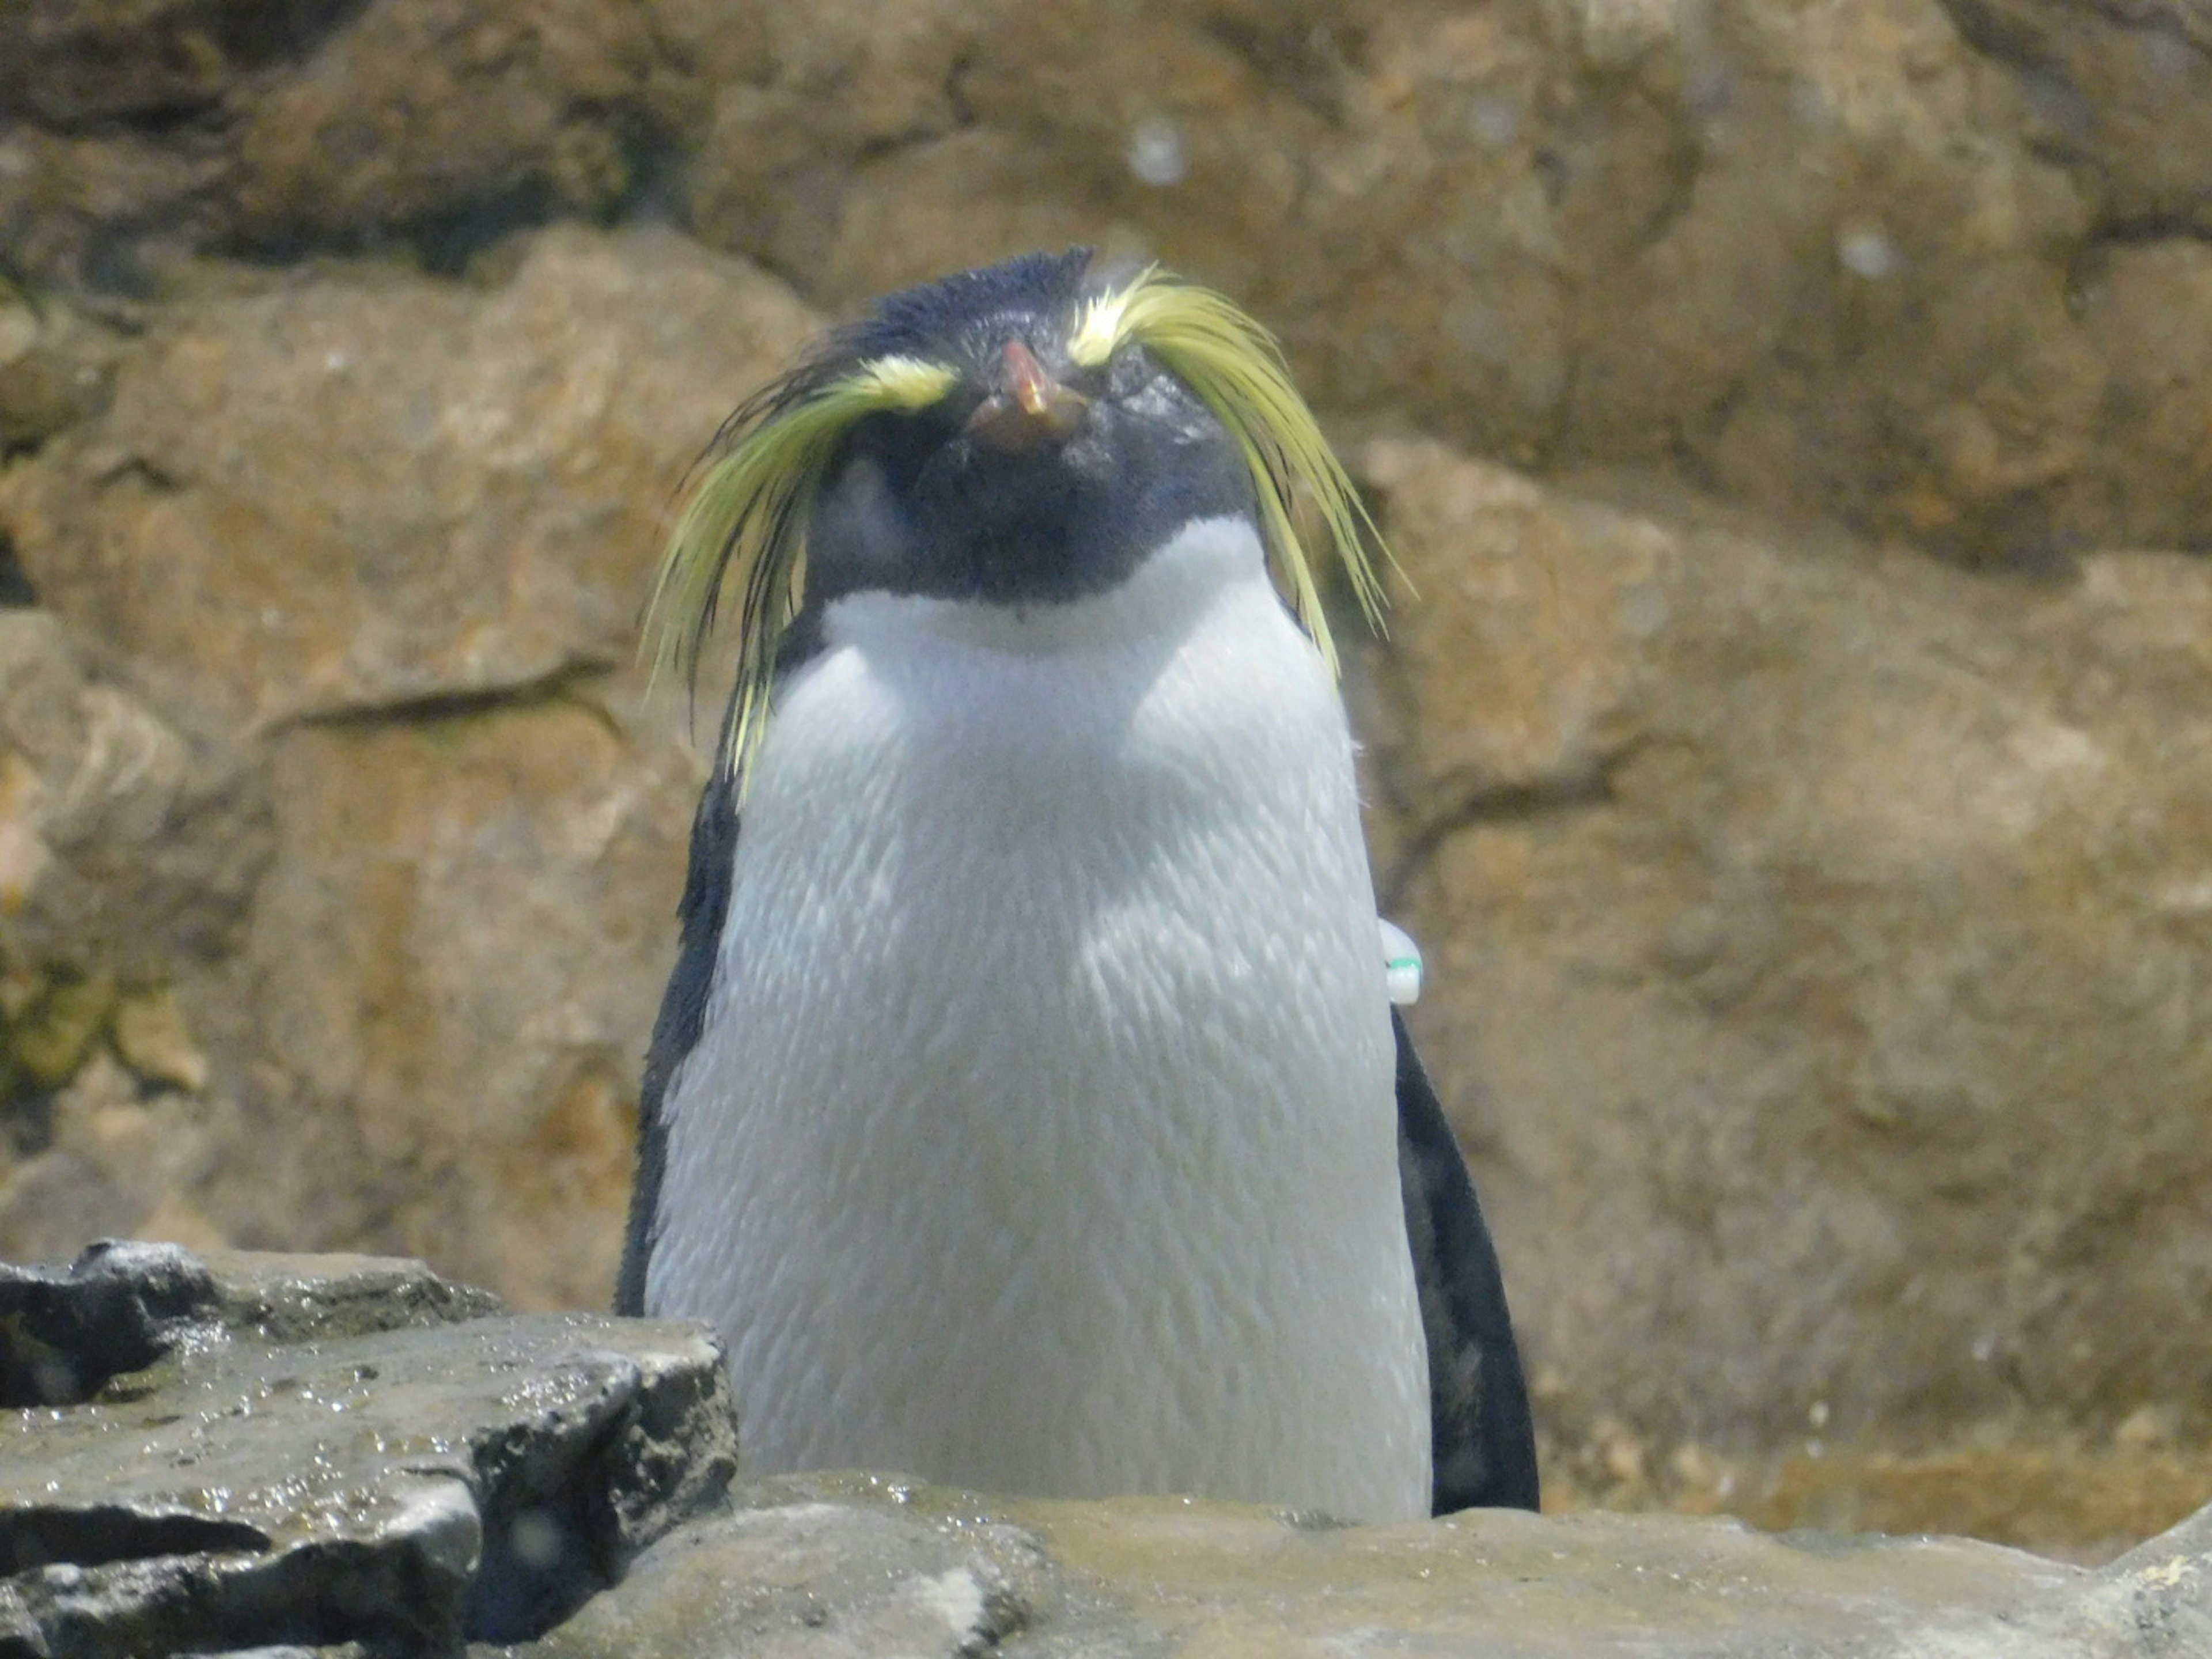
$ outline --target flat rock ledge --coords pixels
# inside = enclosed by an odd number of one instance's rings
[[[840,1474],[735,1486],[737,1435],[717,1347],[695,1326],[577,1315],[520,1316],[409,1261],[213,1253],[111,1243],[65,1267],[0,1270],[0,1659],[137,1659],[180,1653],[334,1659],[708,1659],[708,1656],[1836,1656],[1839,1659],[2173,1659],[2212,1654],[2212,1509],[2097,1571],[1962,1539],[1760,1534],[1733,1522],[1660,1516],[1477,1514],[1393,1528],[1341,1526],[1325,1516],[1157,1498],[1088,1504],[983,1498],[879,1475]]]

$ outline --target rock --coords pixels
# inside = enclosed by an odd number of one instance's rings
[[[171,1247],[106,1244],[68,1268],[1,1268],[0,1470],[0,1652],[106,1656],[223,1650],[234,1659],[679,1659],[726,1655],[1238,1654],[1457,1652],[1566,1656],[1813,1652],[1829,1659],[2161,1659],[2212,1640],[2212,1509],[2095,1573],[1966,1540],[1760,1534],[1729,1520],[1474,1511],[1432,1523],[1353,1528],[1324,1516],[1159,1497],[1085,1503],[978,1496],[857,1473],[785,1478],[729,1491],[737,1448],[719,1352],[697,1328],[676,1322],[502,1314],[495,1300],[401,1261],[192,1254]]]
[[[44,602],[131,659],[138,673],[234,723],[271,724],[511,692],[629,659],[668,491],[738,400],[793,354],[816,322],[778,283],[662,231],[608,236],[566,228],[529,240],[507,282],[484,291],[386,273],[211,301],[159,329],[119,372],[112,409],[0,480],[0,516]]]
[[[1954,1659],[2107,1659],[2187,1651],[2212,1628],[2190,1598],[2208,1561],[2201,1538],[2182,1530],[2157,1547],[2168,1600],[2142,1602],[2148,1567],[2097,1574],[1960,1540],[1760,1534],[1729,1522],[1595,1515],[1559,1518],[1490,1510],[1416,1525],[1354,1528],[1236,1506],[1152,1498],[1057,1504],[982,1498],[871,1477],[823,1477],[742,1489],[735,1514],[686,1526],[645,1554],[626,1579],[534,1644],[475,1650],[480,1659],[681,1659],[737,1651],[768,1656],[1151,1653],[1194,1659],[1248,1654],[1745,1655],[1790,1651],[1851,1659],[1945,1654]]]
[[[230,187],[239,235],[252,244],[287,247],[306,241],[346,246],[406,236],[465,248],[526,217],[609,212],[639,191],[686,106],[687,67],[671,61],[649,6],[609,7],[582,0],[522,9],[476,0],[385,0],[352,25],[335,30],[299,71],[247,108],[234,137],[235,170]]]
[[[2086,267],[2080,298],[2084,329],[2110,367],[2105,429],[2107,488],[2120,498],[2160,504],[2154,512],[2137,512],[2126,528],[2149,544],[2212,549],[2212,461],[2203,441],[2208,399],[2212,399],[2212,247],[2191,237],[2116,246]]]
[[[478,289],[390,274],[216,297],[158,331],[122,374],[112,409],[0,480],[1,509],[46,600],[108,641],[184,714],[272,769],[276,866],[253,893],[252,923],[200,972],[173,976],[152,891],[125,940],[141,948],[107,1005],[70,1023],[47,994],[21,1023],[51,1037],[41,1076],[63,1084],[91,1052],[110,1044],[143,1081],[208,1097],[175,1184],[40,1140],[15,1210],[0,1190],[0,1237],[44,1252],[182,1211],[221,1240],[370,1247],[434,1255],[538,1307],[604,1304],[620,1243],[638,1064],[673,945],[672,918],[700,767],[614,665],[629,659],[668,493],[736,402],[797,349],[815,319],[773,281],[664,234],[560,229],[515,247],[506,278]],[[17,703],[56,727],[20,791],[21,880],[58,888],[70,867],[47,848],[57,798],[81,819],[106,798],[58,769],[76,762],[68,699],[89,700],[116,730],[99,754],[164,838],[138,881],[198,856],[196,835],[154,811],[170,777],[191,778],[188,748],[106,687],[76,692],[51,617],[17,625],[40,648]],[[245,896],[202,867],[194,899],[234,925]],[[258,878],[272,827],[220,843],[240,874]],[[84,950],[100,938],[72,901],[50,932]],[[70,1205],[40,1198],[94,1181],[103,1197],[69,1232]],[[296,441],[302,421],[348,431],[336,450]]]
[[[97,411],[106,398],[119,343],[53,298],[35,299],[29,291],[0,278],[0,453],[34,447],[56,433]],[[20,592],[0,598],[20,604],[26,595]]]
[[[712,430],[817,325],[892,285],[1017,248],[1085,240],[1220,283],[1277,329],[1338,435],[1428,434],[1373,471],[1430,604],[1405,610],[1367,706],[1381,866],[1437,969],[1422,1033],[1482,1166],[1539,1367],[1553,1489],[1577,1498],[1920,1527],[1946,1520],[2092,1553],[2202,1498],[2212,1473],[2191,1293],[2212,1270],[2185,1196],[2207,1174],[2185,1102],[2203,1098],[2202,574],[2157,550],[2212,544],[2203,8],[2198,0],[1499,1],[1492,4],[722,4],[720,0],[26,0],[0,14],[0,1251],[55,1254],[100,1234],[426,1252],[532,1307],[601,1302],[619,1225],[637,1060],[665,965],[696,763],[622,672],[671,493]]]
[[[252,888],[270,854],[268,806],[250,758],[234,745],[176,723],[140,696],[89,668],[68,629],[43,611],[0,608],[0,954],[9,966],[33,970],[60,963],[73,972],[0,1013],[25,1034],[16,1048],[46,1082],[64,1079],[112,1013],[118,987],[97,975],[118,969],[143,981],[179,962],[217,957],[234,945]]]
[[[217,0],[92,0],[91,4],[33,0],[0,16],[0,100],[57,128],[78,128],[105,121],[176,118],[216,105],[249,72],[264,63],[300,52],[343,6],[328,0],[302,4],[224,5]]]
[[[401,1262],[296,1261],[229,1256],[206,1262],[176,1249],[122,1246],[94,1252],[70,1273],[9,1271],[0,1282],[1,1376],[31,1376],[44,1394],[60,1370],[73,1384],[62,1404],[14,1412],[0,1430],[11,1444],[0,1468],[0,1650],[112,1656],[357,1639],[414,1654],[453,1653],[465,1635],[501,1641],[542,1632],[676,1523],[720,1498],[736,1462],[719,1351],[692,1326],[580,1316],[503,1316],[489,1299]]]
[[[767,77],[725,84],[690,179],[693,218],[705,237],[805,276],[814,298],[838,306],[981,258],[1075,239],[1167,261],[1229,288],[1283,333],[1306,390],[1326,408],[1378,410],[1523,465],[1637,461],[1673,465],[1763,504],[1908,532],[1966,558],[2029,562],[2086,543],[2153,538],[2179,510],[2172,485],[2114,465],[2104,432],[2106,366],[2075,313],[2069,272],[2100,235],[2093,190],[2033,143],[2034,123],[1933,0],[1819,9],[1748,4],[1590,4],[1237,10],[1204,16],[1170,5],[917,9],[893,34],[823,7],[769,40]]]
[[[671,924],[699,771],[688,754],[621,721],[580,694],[416,718],[307,726],[279,739],[274,758],[280,845],[239,970],[253,1024],[234,1041],[261,1060],[241,1098],[240,1152],[211,1178],[203,1201],[238,1239],[334,1245],[359,1241],[429,1256],[534,1307],[605,1304],[628,1197],[638,1060],[674,951]]]
[[[1005,1517],[999,1504],[866,1477],[782,1483],[742,1491],[735,1513],[684,1528],[645,1553],[622,1584],[587,1602],[571,1620],[534,1644],[471,1650],[479,1658],[578,1659],[621,1654],[636,1659],[675,1659],[735,1651],[767,1656],[832,1653],[957,1659],[1062,1633],[1048,1622],[1064,1601],[1064,1577],[1036,1534]],[[1123,1636],[1117,1620],[1077,1621],[1075,1632]]]
[[[87,1236],[139,1234],[152,1216],[198,1184],[221,1157],[220,1109],[205,1100],[173,1089],[149,1089],[105,1052],[95,1052],[72,1079],[51,1094],[19,1096],[16,1111],[35,1121],[43,1105],[46,1145],[0,1184],[0,1244],[15,1257],[32,1259],[64,1255],[81,1248]],[[200,1242],[221,1243],[204,1224]],[[173,1225],[185,1218],[173,1206],[167,1218]],[[174,1231],[151,1236],[179,1239]]]
[[[2204,234],[2212,227],[2212,22],[2200,0],[2131,0],[2125,5],[2081,3],[2079,0],[1943,0],[1964,37],[2019,77],[2033,141],[2044,153],[2061,157],[2089,184],[2103,218],[2117,228],[2152,226]]]
[[[106,1241],[89,1249],[68,1268],[18,1268],[0,1261],[0,1319],[7,1322],[6,1379],[0,1406],[75,1405],[92,1396],[118,1374],[143,1370],[179,1349],[197,1349],[240,1335],[279,1346],[482,1319],[505,1311],[489,1293],[441,1279],[416,1261],[338,1255],[305,1257],[226,1252],[196,1255],[173,1245]]]
[[[1664,1446],[1926,1445],[1976,1424],[2059,1423],[2097,1440],[2142,1401],[2182,1401],[2192,1440],[2207,1432],[2200,1379],[2212,1355],[2194,1286],[2212,1273],[2212,1231],[2186,1197],[2212,1176],[2202,1103],[2212,1092],[2212,1034],[2199,994],[2212,901],[2200,827],[2212,806],[2212,566],[2180,556],[2099,554],[2070,581],[1995,583],[1831,534],[1792,544],[1674,493],[1640,510],[1597,505],[1425,443],[1386,444],[1365,456],[1419,603],[1401,609],[1374,681],[1374,768],[1388,830],[1382,886],[1426,949],[1428,988],[1412,1018],[1476,1163],[1551,1431],[1571,1443],[1606,1412]]]
[[[115,1039],[118,1054],[140,1077],[196,1093],[207,1087],[210,1061],[191,1032],[186,1015],[172,987],[157,987],[122,999],[115,1012]]]
[[[266,798],[253,762],[239,747],[179,728],[139,696],[94,671],[63,624],[38,610],[0,609],[0,1253],[32,1256],[69,1252],[102,1233],[131,1233],[169,1202],[171,1225],[184,1219],[179,1188],[193,1183],[221,1152],[208,1121],[219,1106],[204,1097],[211,1072],[179,978],[196,978],[237,946],[250,895],[270,851]]]
[[[449,271],[521,224],[677,211],[708,242],[759,258],[830,308],[997,254],[1078,240],[1168,260],[1231,289],[1284,332],[1307,386],[1328,407],[1388,413],[1518,464],[1654,463],[1786,512],[1823,511],[1978,560],[2035,562],[2084,545],[2154,540],[2193,501],[2107,436],[2106,362],[2077,314],[2081,270],[2145,236],[2201,233],[2212,191],[2200,122],[2212,42],[2193,0],[2102,6],[2058,0],[1873,0],[1850,8],[1524,0],[1471,10],[1328,0],[1300,7],[961,3],[738,9],[678,0],[641,5],[416,0],[228,10],[191,0],[19,9],[0,46],[27,116],[0,140],[0,234],[57,278],[158,293],[183,281],[189,253],[247,248],[266,256],[401,245]]]

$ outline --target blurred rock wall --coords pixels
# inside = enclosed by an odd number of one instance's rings
[[[617,1249],[638,1060],[666,963],[696,763],[681,709],[642,699],[634,625],[671,493],[725,414],[818,326],[885,288],[1036,245],[1152,253],[1229,289],[1273,325],[1371,493],[1419,597],[1354,665],[1383,891],[1432,959],[1419,1025],[1494,1212],[1562,1493],[2074,1540],[2146,1533],[2211,1492],[2212,1146],[2212,14],[2200,0],[1258,0],[750,3],[730,0],[27,0],[0,13],[0,1255],[63,1252],[94,1234],[416,1253],[529,1305],[600,1303]],[[1991,1483],[2033,1465],[2043,1521],[1987,1504]]]

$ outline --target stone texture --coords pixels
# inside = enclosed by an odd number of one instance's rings
[[[216,957],[235,942],[253,886],[270,853],[267,803],[249,759],[230,746],[179,726],[143,696],[92,669],[69,629],[44,611],[0,609],[0,944],[11,964],[64,960],[139,974],[178,958]],[[41,1069],[64,1078],[75,1068],[66,1059]],[[20,995],[10,1024],[27,1024]]]
[[[778,285],[664,232],[610,237],[565,228],[528,241],[507,279],[479,289],[374,270],[332,283],[292,282],[185,309],[148,340],[119,373],[111,410],[0,483],[0,513],[41,600],[131,659],[138,672],[235,721],[257,726],[509,691],[626,660],[670,488],[744,390],[770,374],[813,329],[814,319]]]
[[[719,1352],[694,1327],[581,1316],[503,1316],[492,1300],[403,1262],[223,1256],[204,1262],[173,1247],[96,1250],[70,1273],[9,1270],[0,1279],[0,1376],[25,1376],[58,1403],[8,1413],[0,1431],[0,1653],[116,1656],[361,1638],[387,1652],[448,1654],[470,1633],[499,1640],[541,1632],[679,1521],[720,1498],[736,1462]]]
[[[1428,948],[1427,992],[1413,1018],[1474,1150],[1527,1345],[1560,1429],[1583,1410],[1705,1443],[1902,1441],[1956,1424],[2049,1414],[2105,1434],[2139,1406],[2167,1407],[2202,1435],[2202,1313],[2212,1261],[2199,1200],[2212,1176],[2212,1035],[2203,1022],[2212,755],[2212,568],[2179,555],[2099,554],[2069,580],[1994,583],[1835,537],[1788,544],[1675,497],[1668,520],[1570,497],[1431,444],[1388,442],[1365,455],[1420,605],[1402,611],[1372,687],[1389,892]]]
[[[865,1477],[834,1477],[745,1488],[735,1515],[686,1527],[645,1554],[627,1579],[535,1644],[474,1650],[479,1659],[701,1659],[719,1655],[1155,1655],[1197,1659],[1314,1655],[1480,1655],[1485,1659],[1804,1654],[1827,1659],[2111,1659],[2189,1652],[2212,1636],[2200,1522],[2099,1575],[1961,1540],[1760,1534],[1729,1522],[1603,1515],[1547,1519],[1496,1510],[1417,1525],[1350,1528],[1231,1506],[1146,1498],[1087,1504],[1009,1502]]]
[[[2029,138],[2044,153],[2062,158],[2094,192],[2101,217],[2130,229],[2184,229],[2199,236],[2212,229],[2212,12],[2199,0],[1944,0],[1964,37],[2019,76],[2030,116]]]
[[[1408,1526],[1349,1527],[1324,1516],[1158,1498],[1086,1504],[988,1498],[860,1473],[787,1478],[729,1491],[737,1451],[718,1351],[693,1326],[578,1316],[506,1316],[494,1299],[400,1260],[189,1253],[169,1246],[105,1244],[69,1267],[0,1270],[0,1654],[76,1659],[216,1650],[252,1659],[716,1659],[716,1656],[1183,1656],[1420,1654],[1522,1656],[1818,1655],[1828,1659],[2163,1659],[2212,1641],[2212,1510],[2094,1573],[1966,1540],[1762,1534],[1729,1520],[1480,1512]]]
[[[2094,190],[2036,146],[2026,96],[1970,48],[1935,0],[1834,7],[1753,4],[1225,7],[1102,3],[1039,9],[970,4],[915,9],[895,38],[856,21],[872,9],[821,9],[770,43],[769,76],[726,87],[689,179],[700,233],[796,273],[837,304],[991,254],[1077,238],[1164,258],[1231,288],[1281,329],[1307,387],[1328,406],[1385,410],[1525,465],[1662,460],[1771,507],[1839,513],[1869,527],[1903,530],[1966,558],[2032,562],[2084,541],[2154,535],[2171,492],[2141,477],[2115,490],[2100,423],[2107,367],[2069,307],[2072,263],[2103,235]]]
[[[250,757],[221,740],[187,733],[130,690],[94,670],[66,629],[46,612],[0,609],[0,1253],[30,1257],[72,1250],[101,1232],[131,1232],[155,1217],[167,1235],[214,1243],[180,1196],[220,1158],[219,1104],[205,1097],[210,1062],[174,980],[222,960],[240,944],[249,898],[272,850],[266,797]]]
[[[349,245],[404,237],[467,249],[523,218],[606,212],[637,193],[689,107],[695,64],[674,55],[653,5],[605,6],[582,0],[521,8],[474,0],[382,0],[325,40],[319,52],[244,112],[231,137],[234,163],[226,185],[234,234],[252,246]]]
[[[533,1306],[603,1305],[609,1294],[628,1193],[638,1060],[674,951],[670,926],[699,773],[687,754],[579,695],[457,710],[438,718],[319,725],[289,732],[273,746],[280,855],[264,885],[239,971],[259,1065],[246,1092],[246,1134],[258,1154],[212,1176],[205,1204],[243,1239],[326,1246],[358,1241],[430,1256]]]
[[[119,343],[111,333],[51,296],[34,300],[27,290],[0,279],[0,452],[35,447],[68,426],[97,411],[104,404]],[[19,592],[12,599],[19,604],[25,596]]]
[[[120,374],[112,406],[0,480],[0,513],[44,602],[115,653],[210,740],[197,751],[117,690],[88,689],[51,617],[19,612],[18,722],[40,743],[21,769],[19,863],[42,882],[16,925],[76,953],[71,1024],[34,1000],[48,1042],[33,1159],[0,1195],[0,1243],[23,1254],[67,1251],[100,1232],[155,1230],[196,1243],[356,1246],[431,1255],[538,1307],[603,1304],[618,1251],[639,1056],[672,951],[672,916],[700,769],[683,740],[683,708],[643,704],[626,663],[670,492],[735,401],[797,349],[817,323],[778,283],[664,232],[556,229],[526,241],[473,288],[386,271],[217,290],[153,331]],[[85,893],[55,840],[130,871],[132,885]],[[111,1050],[152,1093],[142,1100],[79,1068]],[[228,927],[219,949],[163,917],[188,901]],[[114,954],[137,981],[98,978]],[[97,899],[130,925],[98,929]]]
[[[1190,7],[1097,0],[1042,8],[994,0],[732,9],[689,0],[519,6],[504,0],[377,0],[361,7],[114,0],[97,6],[22,5],[9,15],[23,118],[0,136],[0,234],[33,264],[119,289],[161,291],[192,251],[404,248],[451,270],[514,227],[556,216],[677,213],[709,242],[755,256],[830,307],[1000,252],[1080,239],[1166,258],[1230,287],[1284,330],[1304,379],[1328,405],[1393,412],[1521,465],[1654,460],[1773,507],[1832,512],[1978,560],[2032,561],[2080,546],[2158,538],[2195,498],[2118,463],[2129,447],[2105,428],[2109,363],[2077,313],[2081,270],[2112,247],[2205,229],[2208,25],[2194,0],[1878,0],[1842,8],[1762,0],[1518,0],[1482,8],[1349,0]]]
[[[89,1249],[66,1268],[0,1267],[0,1317],[7,1321],[6,1365],[0,1401],[9,1407],[76,1405],[92,1396],[118,1374],[142,1370],[178,1350],[192,1351],[239,1337],[282,1346],[482,1319],[505,1310],[491,1293],[441,1279],[417,1261],[360,1256],[302,1256],[219,1251],[195,1254],[173,1245],[106,1241]]]

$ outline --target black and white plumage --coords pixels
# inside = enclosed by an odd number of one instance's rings
[[[617,1306],[710,1320],[725,1336],[751,1468],[878,1465],[981,1487],[1082,1495],[1174,1490],[1385,1518],[1537,1499],[1527,1402],[1496,1262],[1463,1163],[1387,994],[1344,720],[1287,498],[1304,483],[1348,544],[1357,508],[1264,336],[1218,297],[1152,272],[1102,272],[1084,252],[1011,262],[894,296],[740,413],[674,549],[662,592],[678,665],[705,629],[730,562],[744,573],[744,655],[716,770],[696,818],[680,953],[646,1066],[637,1185]],[[1270,585],[1271,558],[1309,626]]]

